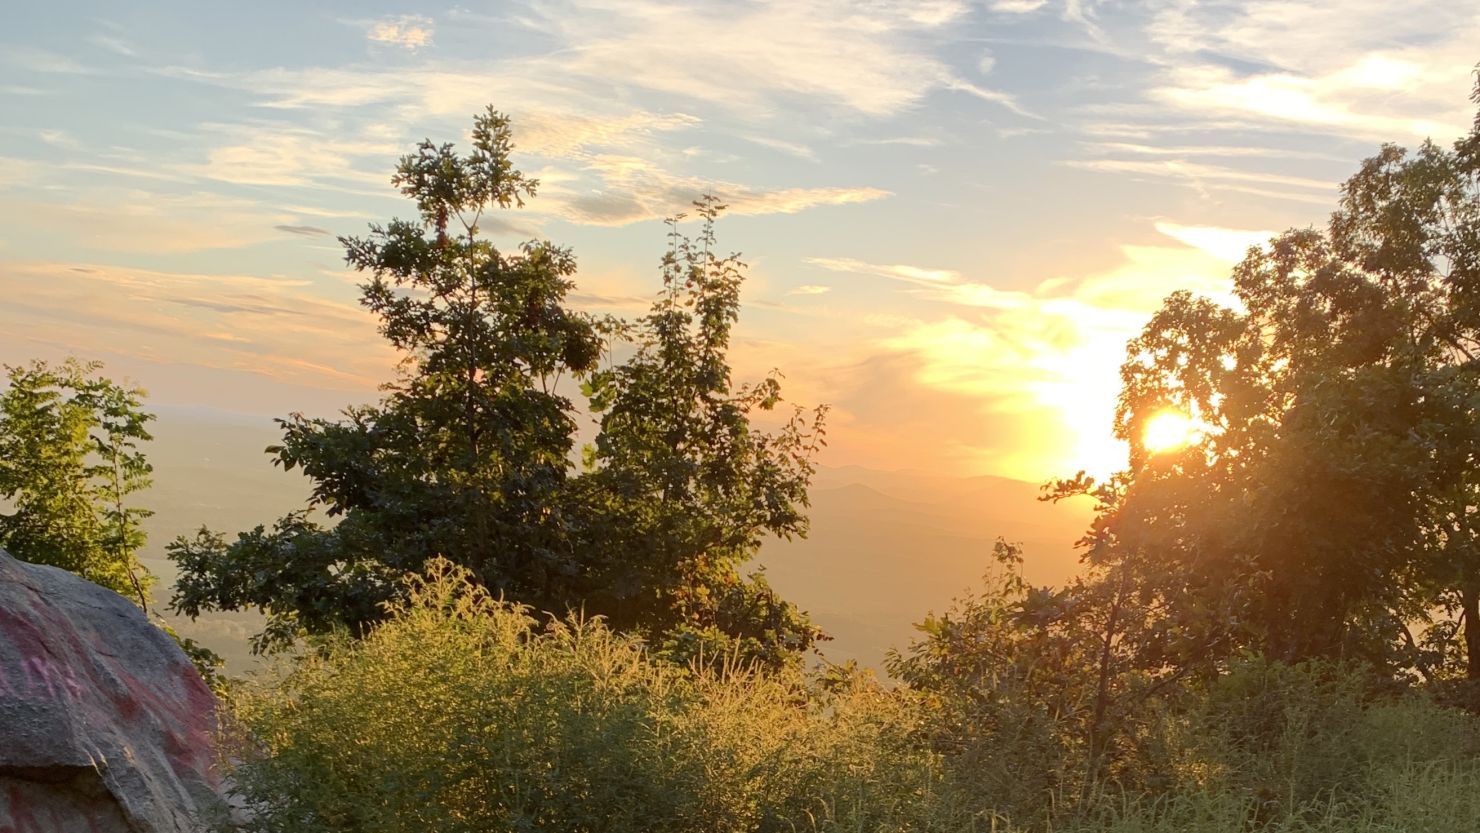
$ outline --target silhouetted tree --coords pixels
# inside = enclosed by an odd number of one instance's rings
[[[715,200],[700,202],[705,234],[697,248],[675,234],[663,267],[665,293],[651,315],[633,324],[594,320],[564,306],[576,265],[571,252],[547,242],[526,243],[516,252],[499,251],[478,229],[484,210],[520,206],[537,186],[512,167],[509,121],[491,109],[475,120],[471,154],[426,141],[401,161],[393,181],[417,206],[419,218],[372,227],[369,238],[342,238],[348,263],[371,277],[362,287],[362,304],[380,317],[380,332],[403,356],[400,375],[378,405],[352,408],[338,421],[292,417],[281,421],[284,441],[268,450],[283,469],[300,469],[314,482],[310,508],[228,540],[206,530],[169,548],[181,571],[174,603],[184,613],[257,607],[271,614],[258,649],[344,625],[357,631],[381,618],[405,576],[439,555],[468,568],[484,585],[508,598],[553,612],[582,609],[644,634],[677,655],[737,648],[750,656],[778,662],[810,644],[817,634],[796,609],[773,596],[760,577],[742,577],[738,566],[755,553],[761,534],[802,534],[811,456],[820,441],[820,422],[797,419],[774,435],[753,428],[749,414],[780,401],[775,377],[749,389],[733,387],[726,358],[730,328],[739,312],[740,264],[712,254]],[[602,425],[579,476],[572,475],[576,406],[558,387],[561,378],[578,379]],[[604,339],[634,341],[635,356],[598,370]],[[338,522],[328,527],[310,515],[316,508]]]
[[[1226,612],[1228,629],[1217,641],[1226,649],[1251,648],[1285,661],[1358,656],[1391,669],[1441,673],[1445,642],[1458,626],[1468,636],[1467,673],[1480,676],[1480,550],[1476,547],[1477,457],[1480,444],[1480,187],[1480,126],[1449,152],[1428,141],[1414,155],[1387,145],[1343,186],[1341,203],[1325,230],[1293,230],[1251,250],[1232,276],[1239,310],[1182,292],[1172,295],[1127,351],[1116,433],[1131,444],[1131,468],[1108,494],[1097,526],[1116,560],[1130,564],[1144,586],[1188,591],[1207,608]],[[1184,449],[1152,454],[1140,444],[1145,422],[1167,407],[1189,415],[1203,427],[1200,439]],[[1427,632],[1428,644],[1415,640],[1413,624]],[[1432,618],[1436,606],[1453,615]]]

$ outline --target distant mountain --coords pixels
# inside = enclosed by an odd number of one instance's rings
[[[904,645],[915,635],[911,626],[931,610],[942,611],[961,592],[978,584],[997,536],[1025,544],[1027,578],[1037,583],[1057,582],[1074,573],[1077,563],[1071,544],[1088,527],[1088,503],[1053,505],[1037,502],[1037,484],[991,476],[960,478],[913,471],[883,471],[846,466],[819,468],[812,492],[812,531],[808,539],[767,541],[759,557],[773,586],[800,605],[835,639],[823,645],[824,656],[836,661],[852,658],[877,667],[889,647]],[[155,468],[154,486],[143,498],[156,513],[147,523],[151,542],[143,560],[161,579],[156,596],[163,605],[175,581],[173,566],[164,556],[165,543],[206,525],[227,535],[272,521],[303,504],[309,485],[303,477],[274,468],[263,449],[281,438],[270,420],[202,409],[159,407],[150,456]],[[252,613],[213,614],[196,622],[174,621],[176,628],[225,656],[232,674],[253,666],[246,639],[260,627],[261,617]]]

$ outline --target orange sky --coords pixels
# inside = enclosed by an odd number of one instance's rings
[[[764,0],[747,3],[571,3],[542,0],[445,6],[271,3],[206,9],[186,20],[164,3],[98,3],[80,12],[35,4],[15,13],[0,39],[0,288],[0,359],[92,357],[149,388],[156,401],[267,415],[328,412],[370,398],[395,361],[362,311],[334,238],[409,211],[386,182],[396,156],[422,137],[457,140],[487,102],[514,114],[519,164],[544,184],[531,206],[487,224],[502,242],[542,236],[573,247],[583,266],[573,303],[597,313],[639,314],[655,290],[666,216],[709,189],[733,206],[719,228],[721,246],[741,251],[752,268],[733,358],[742,379],[781,367],[791,399],[834,406],[828,464],[1001,474],[1035,481],[1085,468],[1104,474],[1124,460],[1108,434],[1123,344],[1173,289],[1225,296],[1230,265],[1273,230],[1323,223],[1343,179],[1382,141],[1450,140],[1466,128],[1480,13],[1465,4],[1416,2],[1399,15],[1371,0],[1339,4],[1151,2]]]

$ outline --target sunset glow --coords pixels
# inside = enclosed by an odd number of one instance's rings
[[[1125,446],[1110,435],[1124,345],[1173,290],[1226,300],[1233,264],[1274,230],[1323,222],[1341,180],[1376,141],[1447,140],[1467,129],[1473,26],[1410,33],[1421,48],[1375,47],[1346,33],[1386,30],[1388,14],[1276,1],[1236,27],[1201,5],[1132,3],[1112,15],[1031,2],[888,4],[827,0],[672,6],[646,0],[571,11],[546,0],[440,6],[409,0],[375,15],[350,2],[306,7],[292,17],[227,13],[186,22],[163,3],[103,4],[64,13],[37,7],[1,33],[0,277],[15,303],[0,309],[0,355],[10,360],[91,356],[147,388],[156,402],[274,417],[296,410],[324,416],[369,399],[394,369],[334,241],[406,208],[387,176],[399,155],[424,137],[461,137],[472,114],[492,103],[513,118],[516,164],[542,184],[526,208],[484,218],[503,246],[549,238],[580,258],[573,303],[590,314],[640,315],[654,294],[667,217],[710,190],[730,206],[718,229],[719,245],[751,264],[733,356],[739,382],[782,369],[789,400],[833,406],[827,464],[995,474],[1034,481],[1082,469],[1103,474],[1125,465]],[[1318,50],[1297,32],[1328,33]]]
[[[1142,441],[1143,446],[1149,453],[1156,454],[1176,450],[1186,446],[1194,440],[1196,432],[1195,423],[1183,413],[1173,410],[1163,410],[1151,417],[1143,428]]]

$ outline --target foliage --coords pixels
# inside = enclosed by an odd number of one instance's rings
[[[1089,561],[1124,572],[1142,606],[1161,619],[1136,661],[1145,669],[1173,665],[1206,676],[1243,651],[1294,662],[1323,658],[1360,659],[1391,675],[1438,679],[1458,673],[1480,676],[1480,550],[1475,508],[1480,502],[1480,481],[1473,475],[1480,450],[1480,305],[1480,129],[1476,131],[1449,150],[1427,142],[1414,154],[1387,145],[1343,186],[1341,203],[1325,230],[1292,230],[1249,252],[1232,274],[1237,309],[1183,292],[1174,293],[1128,347],[1115,430],[1131,447],[1130,468],[1103,485],[1082,477],[1053,484],[1054,498],[1087,493],[1099,501],[1099,516],[1086,542]],[[1154,453],[1141,443],[1145,424],[1168,408],[1190,416],[1201,428],[1201,437],[1185,448]]]
[[[1122,564],[1107,568],[1090,563],[1083,575],[1062,588],[1034,587],[1021,579],[1021,547],[999,539],[994,549],[995,568],[986,575],[983,590],[957,601],[944,615],[928,617],[917,627],[923,635],[905,650],[890,654],[889,672],[924,696],[930,712],[923,739],[947,761],[948,781],[977,812],[1003,812],[1018,820],[1053,820],[1059,813],[1078,811],[1107,780],[1128,789],[1153,789],[1165,776],[1147,762],[1146,737],[1187,676],[1187,668],[1166,662],[1147,663],[1151,645],[1163,644],[1163,657],[1183,632],[1167,624],[1178,618],[1159,614],[1155,597],[1137,595]]]
[[[809,421],[801,414],[774,434],[752,426],[751,412],[771,409],[781,400],[775,376],[749,388],[732,385],[726,354],[739,307],[740,263],[714,254],[713,222],[722,207],[711,199],[698,204],[706,225],[698,247],[676,235],[663,262],[664,294],[650,315],[633,324],[595,321],[564,306],[576,267],[572,253],[548,242],[530,242],[511,254],[479,235],[484,210],[520,206],[538,184],[512,168],[509,121],[491,109],[475,120],[470,154],[425,142],[401,161],[393,181],[417,206],[419,218],[372,227],[368,238],[345,238],[346,260],[368,276],[361,303],[380,318],[380,332],[403,356],[400,375],[379,405],[350,408],[339,422],[295,416],[281,421],[284,441],[268,450],[285,470],[301,469],[313,483],[311,507],[228,540],[206,529],[169,547],[182,572],[173,605],[191,617],[212,609],[261,608],[271,616],[256,648],[288,645],[299,633],[364,632],[397,594],[401,579],[439,555],[466,567],[491,591],[544,611],[586,610],[670,646],[674,655],[737,645],[749,656],[782,663],[818,636],[802,614],[739,567],[754,554],[762,534],[802,535],[811,456],[820,444],[820,412]],[[602,424],[579,476],[571,474],[577,410],[560,385],[563,377],[579,380]],[[635,342],[632,359],[599,370],[604,340]],[[337,522],[324,526],[313,509]]]
[[[1021,577],[1021,549],[999,539],[994,550],[995,568],[985,576],[983,591],[960,600],[942,616],[931,615],[916,627],[923,635],[905,651],[891,653],[887,665],[889,673],[922,694],[931,714],[924,741],[947,760],[949,774],[961,777],[951,785],[985,809],[1015,813],[1020,818],[1039,814],[1055,795],[1076,793],[1081,781],[1085,733],[1093,708],[1092,678],[1082,672],[1093,665],[1096,652],[1089,622],[1076,610],[1079,600],[1072,590],[1057,592],[1030,586]]]
[[[744,655],[778,664],[808,648],[819,635],[795,606],[778,598],[760,575],[743,576],[739,569],[756,554],[765,533],[787,538],[807,532],[807,489],[822,442],[822,407],[810,415],[797,408],[781,430],[769,434],[753,427],[752,413],[773,410],[781,401],[777,372],[751,386],[735,386],[726,358],[732,328],[739,316],[743,264],[733,255],[721,259],[715,252],[714,221],[724,208],[712,195],[695,203],[703,222],[697,243],[679,236],[672,220],[671,246],[662,263],[663,292],[650,313],[632,326],[617,326],[615,334],[636,343],[631,359],[591,374],[585,388],[592,410],[600,415],[600,431],[585,452],[586,473],[573,486],[589,535],[582,548],[593,556],[592,579],[583,598],[587,610],[602,612],[617,627],[634,627],[661,641],[672,657],[685,661],[707,649],[710,656],[724,656],[733,641]]]
[[[571,403],[552,389],[560,373],[590,370],[598,347],[590,320],[561,306],[576,266],[572,254],[547,242],[525,244],[516,252],[501,251],[478,232],[484,210],[520,204],[538,185],[509,166],[509,122],[492,111],[475,121],[472,151],[465,156],[427,141],[401,160],[393,181],[417,205],[418,219],[373,226],[367,238],[345,238],[346,261],[370,278],[362,287],[362,304],[380,317],[380,333],[403,354],[400,374],[380,404],[348,409],[342,422],[293,416],[280,421],[284,441],[268,450],[285,470],[301,469],[313,482],[312,505],[339,523],[325,528],[305,510],[241,535],[231,545],[208,531],[170,547],[182,573],[174,605],[192,617],[204,610],[262,606],[273,616],[263,642],[290,640],[301,627],[319,633],[337,625],[361,630],[396,588],[396,579],[440,554],[469,566],[490,587],[534,602],[558,596],[554,588],[577,572],[555,496],[564,478],[572,431]]]
[[[22,560],[60,567],[125,595],[146,608],[151,578],[137,558],[145,538],[139,522],[152,513],[129,502],[129,496],[149,485],[152,469],[139,445],[152,439],[146,426],[155,417],[142,409],[143,390],[119,385],[100,375],[101,364],[69,360],[55,366],[39,361],[19,366],[5,366],[8,386],[0,395],[0,495],[14,507],[12,513],[0,515],[0,545]]]
[[[441,831],[528,830],[684,831],[923,830],[937,776],[933,757],[912,750],[905,736],[914,719],[910,699],[854,676],[828,692],[809,689],[793,670],[772,674],[746,665],[680,667],[653,659],[640,641],[614,632],[598,620],[568,618],[541,628],[524,607],[494,600],[464,569],[438,560],[382,624],[361,641],[332,636],[275,682],[240,691],[232,702],[237,741],[228,747],[232,780],[255,813],[246,829],[279,832],[312,830]]]
[[[1164,773],[1161,789],[1137,793],[1109,792],[1064,824],[1062,830],[1165,831],[1339,831],[1461,830],[1476,806],[1466,791],[1480,783],[1480,721],[1469,714],[1438,706],[1413,692],[1400,696],[1372,688],[1380,679],[1364,668],[1320,662],[1295,665],[1250,658],[1235,662],[1228,673],[1167,714],[1147,741],[1160,755],[1148,755]]]
[[[329,636],[264,679],[229,693],[226,764],[240,797],[254,811],[243,829],[255,831],[480,830],[731,831],[858,830],[889,831],[1381,831],[1470,829],[1480,777],[1480,720],[1410,692],[1394,692],[1364,668],[1316,663],[1296,666],[1250,658],[1232,664],[1227,673],[1144,711],[1118,758],[1116,774],[1087,791],[1055,780],[1079,764],[1082,745],[1063,758],[1045,693],[1063,685],[1047,666],[1038,680],[1025,662],[997,688],[887,688],[849,671],[807,680],[795,670],[738,665],[681,667],[655,657],[642,642],[595,621],[571,617],[544,628],[523,607],[493,600],[463,569],[437,561],[383,622],[362,639]],[[976,731],[970,749],[940,743]],[[974,728],[961,718],[970,710],[993,723]]]

